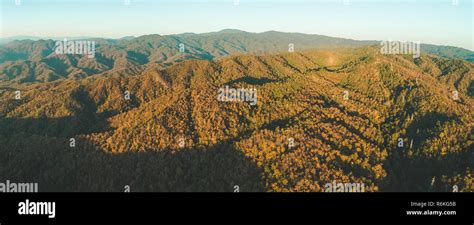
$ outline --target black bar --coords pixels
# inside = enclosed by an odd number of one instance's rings
[[[21,224],[474,224],[474,193],[7,193],[2,193],[0,197],[0,225]],[[27,199],[31,202],[55,202],[55,218],[50,218],[46,215],[18,215],[19,202],[23,202]],[[427,210],[456,211],[456,215],[444,215],[440,216],[428,215],[407,216],[407,210],[418,210],[422,211]],[[451,202],[455,202],[455,206],[422,207],[411,206],[412,202]]]

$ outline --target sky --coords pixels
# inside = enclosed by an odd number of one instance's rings
[[[236,29],[252,32],[262,32],[271,30],[312,34],[317,34],[361,40],[379,40],[418,41],[432,44],[456,46],[474,50],[473,29],[473,13],[474,5],[473,0],[0,0],[0,37],[25,36],[50,37],[91,37],[120,38],[126,36],[139,36],[149,34],[173,34],[189,32],[198,33],[214,32],[224,29]],[[17,6],[15,1],[21,1]]]

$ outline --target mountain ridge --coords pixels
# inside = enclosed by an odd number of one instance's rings
[[[45,190],[70,190],[97,191],[116,190],[112,184],[121,184],[131,179],[137,191],[231,191],[236,184],[244,191],[324,191],[324,184],[336,181],[365,184],[365,191],[442,191],[455,184],[463,191],[474,191],[474,183],[472,179],[474,155],[472,151],[474,125],[472,115],[474,101],[469,91],[474,76],[472,63],[422,54],[418,59],[404,55],[381,55],[377,47],[367,47],[310,50],[301,52],[259,55],[231,55],[215,60],[186,60],[165,68],[155,65],[134,76],[92,76],[76,80],[64,80],[21,86],[22,100],[15,100],[15,89],[0,93],[0,145],[6,151],[0,151],[0,157],[5,163],[2,174],[12,179],[30,177],[45,186]],[[234,88],[257,88],[257,103],[254,107],[244,102],[220,102],[217,97],[218,89],[227,85]],[[56,158],[55,164],[45,164],[34,171],[9,169],[51,158]],[[56,179],[66,180],[66,174],[75,178],[68,184],[57,184]],[[68,146],[70,137],[75,138],[77,146],[72,151]],[[458,99],[453,99],[453,90],[459,90]],[[126,91],[130,91],[130,99],[123,98]],[[289,138],[293,138],[294,146],[289,146]],[[434,176],[437,182],[430,184]]]
[[[35,41],[21,40],[0,46],[0,82],[5,84],[1,86],[20,83],[46,82],[58,79],[66,79],[70,78],[77,79],[100,73],[108,73],[121,69],[125,71],[125,67],[129,67],[133,76],[142,67],[147,64],[156,64],[163,68],[187,60],[197,59],[214,60],[225,56],[239,54],[272,54],[282,52],[287,52],[292,47],[297,51],[325,48],[329,49],[377,45],[381,42],[373,41],[362,41],[340,38],[336,38],[320,35],[311,35],[299,33],[288,33],[273,31],[258,33],[252,33],[233,29],[201,34],[155,35],[145,35],[133,38],[116,39],[91,38],[86,40],[95,41],[95,50],[96,54],[94,58],[89,58],[85,55],[71,55],[67,56],[54,54],[55,40],[41,40]],[[422,44],[422,52],[441,56],[447,58],[456,58],[470,61],[474,60],[474,55],[472,51],[454,47],[435,46]]]

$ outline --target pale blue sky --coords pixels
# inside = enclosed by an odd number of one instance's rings
[[[0,33],[2,37],[19,36],[60,37],[85,36],[115,38],[126,36],[138,36],[146,34],[171,34],[189,32],[200,33],[216,31],[228,28],[238,29],[253,32],[261,32],[271,30],[316,34],[365,40],[386,40],[417,41],[434,44],[458,46],[474,50],[473,37],[473,0],[458,0],[458,5],[454,5],[452,0],[348,0],[349,4],[344,4],[344,0],[240,0],[240,5],[234,5],[234,0],[130,0],[130,5],[125,5],[123,0],[21,0],[21,5],[15,5],[15,0],[1,0]]]

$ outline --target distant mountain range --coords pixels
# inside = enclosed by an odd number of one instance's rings
[[[214,60],[228,55],[249,54],[271,54],[283,52],[288,52],[291,43],[295,51],[299,51],[315,49],[350,48],[373,45],[379,45],[381,41],[361,41],[317,35],[271,31],[260,33],[253,33],[237,30],[228,29],[217,32],[199,34],[189,33],[174,35],[148,35],[137,37],[126,37],[119,39],[87,38],[96,42],[95,57],[91,59],[83,55],[59,55],[54,52],[56,40],[51,39],[43,40],[16,40],[0,46],[0,84],[7,85],[18,83],[24,83],[45,82],[68,78],[79,79],[93,75],[110,76],[137,75],[151,67],[166,68],[177,63],[187,60]],[[437,55],[442,57],[474,61],[474,52],[456,47],[440,46],[421,44],[422,53]],[[180,52],[181,46],[185,52]]]
[[[79,37],[46,37],[28,36],[14,36],[12,37],[0,38],[0,45],[8,44],[8,43],[16,41],[25,40],[37,41],[40,40],[53,40],[57,41],[58,40],[62,40],[65,38],[72,40],[78,40],[89,39],[92,37],[85,37],[87,36]]]

